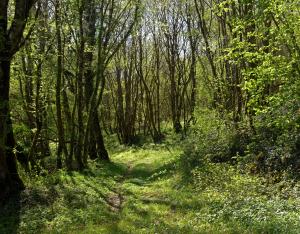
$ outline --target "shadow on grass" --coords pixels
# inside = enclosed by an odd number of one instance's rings
[[[107,176],[122,177],[126,175],[128,169],[126,164],[122,163],[110,162],[99,162],[96,166],[98,170],[99,174],[94,174],[94,176]]]
[[[125,233],[145,233],[137,230],[143,230],[147,229],[149,231],[146,233],[170,233],[174,234],[179,233],[177,234],[186,233],[197,233],[196,228],[188,224],[179,226],[177,222],[172,221],[170,218],[175,211],[171,205],[169,213],[160,213],[165,208],[159,209],[149,209],[145,207],[140,207],[135,204],[132,204],[127,207],[131,211],[127,210],[127,216],[122,217],[124,218],[125,225],[123,225],[123,228],[127,229]],[[170,205],[167,201],[166,203],[159,203],[162,205]],[[168,221],[169,218],[169,223]]]
[[[19,191],[17,194],[16,194],[8,200],[5,204],[1,205],[0,206],[0,233],[3,234],[14,234],[18,233],[18,230],[20,222],[21,201],[21,196]]]
[[[5,204],[0,206],[0,234],[15,234],[20,232],[21,213],[23,215],[25,211],[33,210],[37,207],[46,207],[51,206],[54,201],[56,200],[57,196],[57,192],[50,187],[48,191],[37,189],[31,189],[29,188],[10,197],[10,198]],[[44,224],[41,223],[36,226],[37,229],[42,228]]]
[[[121,197],[120,193],[115,187],[115,182],[111,179],[106,176],[108,171],[107,168],[102,168],[101,173],[97,171],[86,170],[80,173],[82,176],[76,177],[76,175],[69,174],[70,178],[71,186],[63,183],[59,183],[59,190],[60,196],[64,198],[66,206],[71,210],[74,209],[89,209],[94,206],[98,206],[103,208],[102,213],[108,217],[116,217],[111,212],[112,209],[120,209],[121,204],[116,204],[112,198],[113,197]],[[119,168],[114,165],[110,165],[109,167],[114,167]],[[122,174],[121,173],[118,168],[118,174]]]
[[[152,167],[148,164],[139,164],[131,169],[128,173],[127,179],[139,179],[144,180],[148,182],[152,182],[158,179],[163,177],[167,177],[172,175],[176,168],[176,163],[174,162],[171,162],[167,163],[162,165],[162,166],[155,168],[150,168]]]

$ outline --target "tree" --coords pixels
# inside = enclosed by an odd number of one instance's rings
[[[84,148],[85,156],[88,151],[89,146],[88,142],[91,135],[90,132],[93,131],[93,122],[97,116],[97,112],[102,100],[106,82],[107,80],[106,76],[107,68],[113,58],[120,49],[130,35],[139,17],[140,1],[129,0],[117,2],[113,0],[105,0],[100,3],[99,8],[99,17],[100,23],[98,28],[97,43],[97,59],[95,77],[93,90],[89,100],[87,111],[87,122],[84,135]],[[98,150],[103,160],[109,160],[108,154],[104,147],[104,144],[100,142]],[[101,128],[96,131],[101,134]],[[102,135],[99,135],[99,139],[101,140]]]
[[[23,34],[29,15],[30,10],[34,4],[36,0],[15,0],[15,13],[10,28],[8,28],[8,14],[9,0],[4,0],[0,2],[0,185],[1,189],[0,196],[0,201],[13,192],[24,188],[24,185],[19,176],[17,170],[16,159],[14,153],[15,142],[10,114],[9,100],[10,82],[10,68],[12,59],[15,53],[17,52],[24,41]]]

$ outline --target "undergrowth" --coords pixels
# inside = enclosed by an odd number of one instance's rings
[[[12,199],[0,209],[0,233],[85,233],[220,233],[300,233],[300,184],[295,180],[282,180],[272,183],[267,176],[254,175],[239,162],[239,156],[244,152],[234,150],[236,139],[235,131],[216,117],[216,113],[206,112],[198,121],[198,127],[190,130],[189,136],[183,140],[182,136],[172,134],[161,144],[144,143],[138,146],[119,146],[113,138],[108,144],[112,163],[90,162],[90,167],[82,172],[68,172],[64,170],[54,170],[45,172],[43,176],[38,176],[22,174],[27,189]],[[246,144],[244,138],[238,140]]]

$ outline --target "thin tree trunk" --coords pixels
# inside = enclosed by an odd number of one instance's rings
[[[62,50],[61,29],[60,7],[60,0],[56,0],[55,11],[55,19],[56,27],[57,47],[58,51],[57,60],[57,70],[56,91],[56,109],[57,121],[58,137],[59,143],[57,155],[57,166],[58,168],[62,168],[62,158],[61,154],[62,152],[67,156],[68,154],[65,142],[64,126],[62,116],[61,99],[62,79],[63,63]]]
[[[83,87],[84,65],[84,42],[83,21],[83,4],[79,3],[81,1],[78,1],[79,6],[79,32],[80,36],[79,39],[78,55],[78,60],[77,87],[77,112],[78,130],[77,145],[75,155],[76,160],[78,165],[78,169],[81,170],[84,168],[83,155],[83,143],[84,133],[83,112],[84,107],[83,102]]]

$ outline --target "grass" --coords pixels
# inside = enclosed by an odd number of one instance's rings
[[[240,173],[236,168],[225,164],[216,164],[208,163],[192,171],[192,183],[187,183],[182,180],[181,171],[177,163],[182,152],[180,144],[157,145],[149,144],[139,147],[111,147],[112,164],[92,163],[89,169],[81,173],[77,172],[69,173],[65,171],[58,171],[45,177],[25,178],[27,189],[18,196],[14,198],[0,210],[0,233],[108,233],[277,233],[300,233],[300,198],[297,187],[290,188],[284,192],[283,186],[267,185],[262,178]]]

